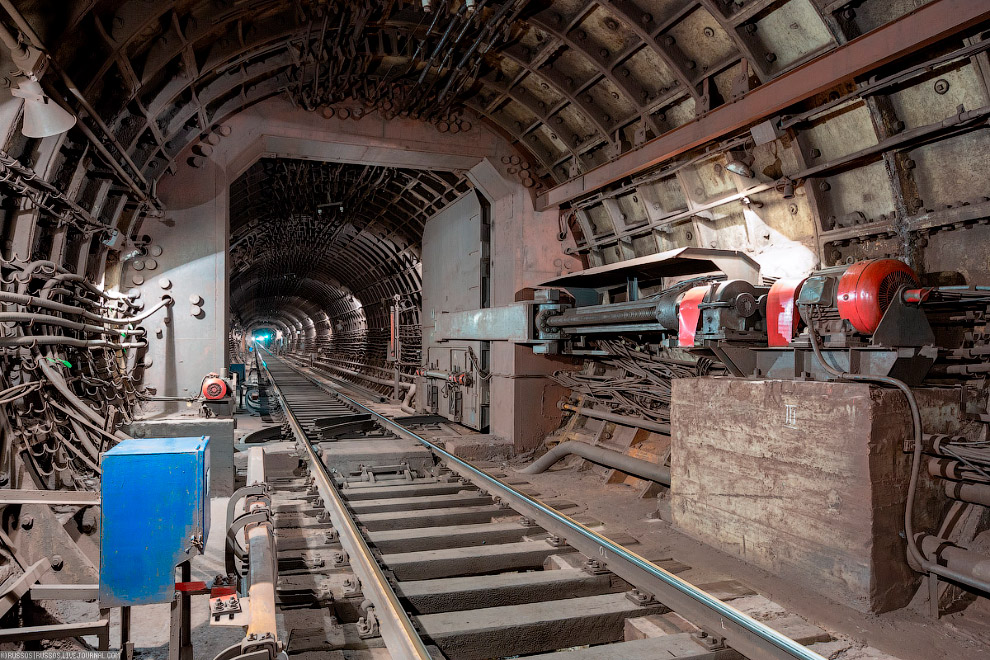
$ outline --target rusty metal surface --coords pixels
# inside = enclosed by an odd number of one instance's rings
[[[566,203],[606,185],[636,174],[649,167],[661,164],[693,148],[714,140],[817,94],[830,89],[990,18],[990,7],[972,0],[939,0],[851,42],[790,72],[693,122],[684,125],[630,153],[546,192],[539,198],[538,207],[545,208]]]

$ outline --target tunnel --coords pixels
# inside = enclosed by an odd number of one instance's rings
[[[0,0],[0,653],[109,653],[93,657],[229,660],[550,658],[951,659],[990,654],[986,604],[990,593],[990,329],[990,185],[986,176],[990,114],[990,4],[979,0]]]

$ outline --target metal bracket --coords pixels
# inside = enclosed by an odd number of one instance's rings
[[[725,637],[710,634],[703,630],[699,630],[699,631],[692,633],[692,639],[710,651],[716,651],[726,648]]]
[[[583,571],[592,575],[600,575],[607,574],[611,572],[602,561],[590,558],[586,560],[582,569]]]
[[[245,486],[235,491],[228,501],[226,520],[226,526],[229,528],[234,519],[234,514],[237,505],[241,499],[252,496],[257,496],[265,500],[270,507],[270,497],[271,487],[267,484],[257,484],[250,486]]]
[[[366,611],[366,615],[358,619],[357,626],[358,634],[361,639],[367,639],[380,636],[379,627],[379,622],[373,606],[369,606]]]
[[[626,598],[637,605],[644,606],[654,604],[658,602],[655,598],[653,594],[639,589],[635,588],[625,593]]]

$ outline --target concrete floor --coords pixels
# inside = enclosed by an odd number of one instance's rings
[[[680,576],[697,583],[733,578],[749,585],[765,597],[829,631],[843,631],[846,635],[836,634],[837,641],[816,645],[815,650],[831,660],[953,660],[961,658],[990,658],[985,631],[973,630],[966,622],[975,616],[949,616],[935,623],[927,617],[924,605],[871,617],[817,597],[809,597],[809,590],[753,567],[683,535],[666,522],[655,517],[658,502],[653,498],[641,499],[632,488],[622,485],[605,485],[598,469],[577,468],[564,462],[542,475],[526,475],[543,498],[558,497],[578,503],[586,514],[604,523],[611,533],[626,532],[641,541],[636,551],[648,557],[671,557],[694,567]],[[133,608],[133,636],[140,658],[167,659],[169,604]],[[209,627],[206,597],[193,598],[193,641],[196,660],[208,660],[243,637],[241,628]],[[193,559],[193,579],[209,580],[223,571],[223,520],[226,514],[227,498],[214,498],[210,512],[214,523],[204,555]],[[239,415],[235,440],[270,423],[248,415]],[[529,458],[486,465],[509,474],[529,462]],[[402,415],[397,406],[379,404],[371,406],[388,415]],[[111,641],[115,648],[119,639],[118,612],[114,612]],[[243,473],[247,456],[241,452],[235,455],[235,467]],[[95,618],[97,605],[91,604]],[[465,436],[474,433],[465,429]]]
[[[135,644],[135,656],[147,660],[167,660],[168,654],[170,604],[165,603],[132,608],[132,638]],[[192,640],[195,660],[209,660],[231,645],[240,642],[244,634],[242,627],[209,626],[208,599],[204,595],[192,599]],[[211,500],[211,518],[212,524],[204,554],[192,560],[192,580],[211,581],[216,575],[225,573],[224,554],[226,508],[229,497],[216,497]],[[246,434],[272,424],[264,422],[258,415],[238,414],[235,444]],[[119,609],[111,612],[111,648],[119,648],[120,632]],[[99,617],[96,603],[81,604],[75,614],[78,619]],[[242,473],[246,467],[246,454],[239,452],[235,454],[235,469]],[[89,636],[86,641],[95,647],[97,639]],[[243,484],[242,477],[235,481],[235,488]]]

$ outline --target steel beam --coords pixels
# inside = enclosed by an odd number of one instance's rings
[[[99,492],[83,491],[44,490],[13,489],[0,490],[0,506],[14,504],[37,504],[60,505],[96,506],[101,505]]]
[[[620,180],[662,163],[680,154],[736,131],[810,97],[860,76],[945,38],[990,19],[990,5],[982,0],[936,0],[782,75],[750,92],[737,101],[720,106],[706,115],[679,127],[610,162],[557,186],[538,196],[536,205],[539,210],[557,207]]]
[[[30,589],[29,596],[33,601],[46,600],[60,600],[93,601],[97,600],[99,596],[99,584],[73,584],[69,585],[59,584],[35,584]]]

